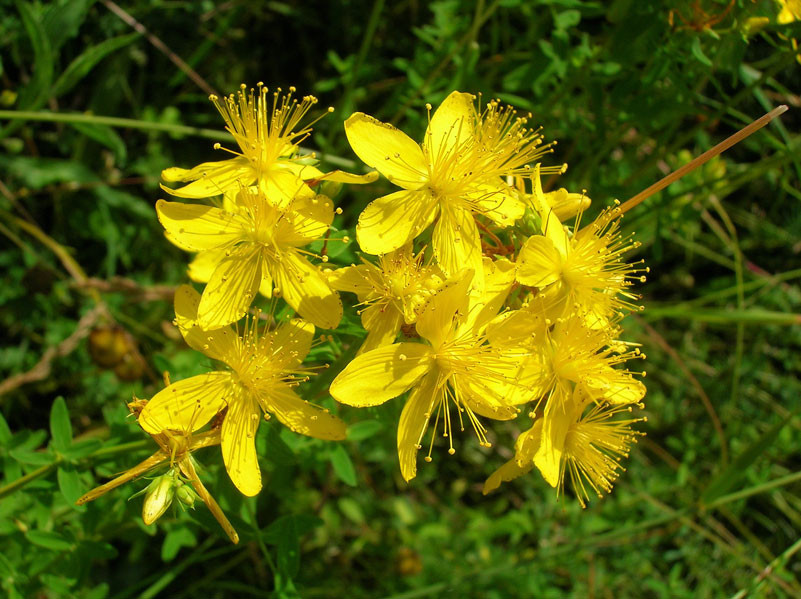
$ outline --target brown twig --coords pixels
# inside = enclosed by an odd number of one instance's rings
[[[0,397],[25,384],[43,380],[50,375],[53,360],[68,355],[77,348],[81,340],[87,336],[97,321],[106,315],[106,307],[102,303],[89,310],[78,322],[75,331],[68,337],[57,345],[48,348],[34,367],[26,372],[10,376],[0,383]]]
[[[111,0],[102,0],[103,4],[123,21],[145,37],[151,44],[163,53],[200,88],[208,95],[218,95],[212,87],[189,65],[184,61],[156,36],[148,31],[145,26],[117,4]]]

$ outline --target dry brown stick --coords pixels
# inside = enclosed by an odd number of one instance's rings
[[[102,303],[97,305],[85,314],[78,322],[75,331],[68,337],[57,345],[48,348],[34,367],[23,373],[13,375],[0,382],[0,396],[5,394],[25,384],[43,380],[49,376],[53,360],[68,355],[77,348],[81,340],[87,336],[97,321],[106,314],[106,307]]]
[[[212,87],[189,65],[184,61],[175,53],[162,41],[148,30],[145,26],[117,4],[111,0],[102,0],[106,7],[136,31],[140,33],[155,47],[163,53],[183,72],[208,95],[218,95]]]

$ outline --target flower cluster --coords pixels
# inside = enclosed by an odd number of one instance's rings
[[[221,446],[224,463],[234,485],[245,495],[254,496],[262,487],[255,437],[260,421],[273,415],[293,432],[328,440],[345,439],[345,425],[337,416],[300,398],[312,368],[304,365],[318,328],[335,329],[344,315],[340,292],[355,298],[366,335],[353,360],[333,379],[329,394],[340,403],[365,408],[406,396],[396,435],[401,474],[407,482],[416,476],[419,450],[428,445],[425,461],[431,461],[438,431],[448,439],[448,453],[455,454],[454,434],[469,422],[483,448],[491,446],[487,420],[513,421],[526,409],[534,424],[517,438],[514,457],[486,480],[485,493],[534,468],[560,493],[567,477],[582,506],[591,494],[608,493],[637,434],[632,409],[641,406],[645,387],[623,363],[643,356],[637,347],[620,340],[622,317],[639,308],[632,284],[644,279],[646,267],[624,262],[624,255],[638,244],[620,232],[620,209],[613,205],[588,224],[581,222],[591,200],[584,194],[543,190],[541,176],[562,174],[565,167],[542,167],[538,161],[553,148],[512,107],[453,91],[434,112],[428,105],[428,126],[420,144],[398,129],[359,112],[345,120],[346,137],[357,156],[374,171],[364,175],[318,169],[314,155],[302,152],[299,145],[310,136],[315,97],[294,98],[295,90],[270,92],[262,85],[222,99],[212,97],[238,147],[228,160],[163,171],[163,180],[185,185],[163,190],[188,202],[158,200],[155,208],[169,242],[196,255],[187,270],[191,279],[206,286],[201,294],[185,284],[175,294],[176,323],[188,345],[221,364],[214,371],[169,384],[136,410],[139,425],[159,442],[160,464],[170,453],[170,471],[150,484],[147,497],[172,497],[187,484],[200,488],[189,454],[208,437]],[[400,189],[372,200],[358,217],[355,230],[362,264],[337,267],[305,247],[328,236],[336,211],[323,183],[358,184],[375,182],[380,174]],[[259,295],[286,303],[297,317],[279,322],[253,305]],[[219,509],[208,494],[197,491],[216,515]],[[177,451],[166,439],[186,439]],[[136,477],[156,464],[134,469]]]

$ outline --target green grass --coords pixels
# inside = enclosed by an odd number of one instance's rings
[[[799,448],[801,381],[801,166],[798,135],[801,71],[789,38],[801,38],[801,24],[777,24],[778,4],[770,0],[671,2],[548,0],[311,3],[289,2],[129,2],[122,7],[164,45],[136,32],[105,1],[72,0],[38,3],[19,0],[0,12],[0,326],[4,331],[0,348],[0,587],[10,597],[293,597],[792,597],[801,595],[801,455]],[[534,473],[483,497],[484,478],[507,458],[520,422],[493,426],[494,450],[481,450],[465,436],[456,455],[436,457],[409,486],[399,476],[395,447],[398,404],[367,410],[335,409],[360,432],[340,449],[265,425],[257,438],[266,488],[253,500],[236,495],[216,452],[201,454],[209,485],[243,538],[232,547],[205,509],[169,511],[156,527],[140,523],[141,500],[126,500],[146,483],[134,483],[84,507],[72,505],[79,495],[152,453],[153,447],[127,417],[126,400],[153,395],[165,368],[177,379],[202,371],[209,363],[171,336],[169,287],[184,282],[187,256],[166,242],[154,212],[160,169],[214,160],[213,141],[227,139],[205,88],[226,93],[261,80],[270,86],[295,86],[335,108],[306,143],[330,166],[356,168],[341,123],[355,109],[394,123],[418,139],[425,126],[425,107],[457,89],[509,101],[558,142],[550,164],[569,163],[563,178],[545,180],[549,188],[587,189],[595,208],[626,200],[780,103],[791,107],[780,119],[639,206],[624,218],[625,231],[635,231],[651,275],[641,289],[646,311],[625,321],[626,339],[642,344],[647,360],[646,435],[634,449],[614,493],[582,510],[570,494],[559,499]],[[115,325],[129,335],[145,366],[116,374],[92,362],[85,334],[93,327]],[[383,180],[337,197],[345,212],[336,225],[351,230],[362,206],[391,187]],[[355,340],[344,331],[336,334],[335,358],[346,353]],[[750,17],[767,16],[765,28],[746,34]],[[324,374],[312,393],[328,405]],[[353,250],[344,248],[332,261],[349,264]],[[45,354],[50,369],[30,372]],[[100,300],[109,311],[91,312]]]

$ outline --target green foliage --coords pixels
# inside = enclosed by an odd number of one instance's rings
[[[801,527],[801,463],[798,446],[801,357],[801,272],[798,268],[801,232],[798,96],[801,74],[791,39],[801,37],[800,23],[778,24],[773,0],[674,2],[559,0],[301,3],[128,2],[124,9],[170,48],[168,54],[99,2],[17,0],[0,13],[0,270],[0,326],[4,331],[0,357],[0,586],[7,597],[283,597],[570,596],[623,597],[800,596],[797,541]],[[76,498],[151,455],[156,448],[127,417],[126,401],[155,394],[165,369],[175,381],[207,370],[211,364],[176,338],[169,289],[185,280],[186,256],[166,241],[153,211],[161,169],[219,159],[211,140],[226,140],[220,119],[187,69],[175,66],[177,55],[210,87],[226,94],[242,83],[293,86],[335,107],[303,145],[320,151],[326,166],[355,168],[341,123],[355,109],[395,123],[417,139],[426,125],[425,102],[435,104],[455,88],[509,101],[558,142],[551,163],[569,163],[566,176],[544,182],[550,188],[587,189],[596,210],[614,198],[627,199],[779,103],[792,106],[784,117],[641,205],[623,219],[627,230],[636,232],[652,274],[641,289],[647,310],[626,323],[627,336],[648,354],[647,437],[635,448],[614,494],[581,510],[569,494],[559,498],[532,475],[516,480],[485,498],[479,491],[486,476],[508,458],[521,421],[497,428],[492,450],[482,450],[465,434],[454,456],[439,456],[406,486],[398,473],[395,442],[398,402],[363,411],[335,405],[326,395],[329,382],[353,356],[359,340],[358,313],[348,309],[330,344],[315,347],[310,359],[332,364],[306,384],[307,399],[324,404],[351,424],[347,442],[333,445],[295,435],[271,422],[261,426],[257,442],[266,487],[257,498],[245,499],[233,490],[217,450],[199,453],[201,476],[240,534],[240,545],[230,545],[205,506],[171,507],[156,526],[141,523],[142,498],[128,499],[150,482],[141,478],[79,508]],[[125,331],[127,361],[102,368],[89,352],[89,330],[113,325]],[[331,237],[351,236],[360,208],[391,187],[382,180],[334,198],[344,210]],[[329,241],[327,254],[336,265],[358,261],[355,244]],[[100,297],[109,310],[83,326]],[[755,17],[767,18],[761,29],[751,27]],[[14,377],[33,372],[21,385]]]

